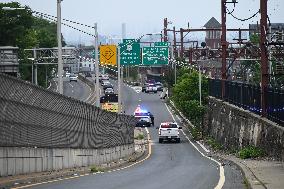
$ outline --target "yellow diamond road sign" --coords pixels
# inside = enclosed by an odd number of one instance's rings
[[[116,45],[101,45],[100,48],[100,61],[101,65],[109,65],[116,66],[117,53],[116,50]]]

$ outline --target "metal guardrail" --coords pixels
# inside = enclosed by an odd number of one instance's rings
[[[225,95],[223,100],[242,108],[248,110],[257,114],[261,115],[261,90],[259,86],[239,82],[227,81],[225,83]],[[282,126],[284,126],[284,90],[272,88],[268,88],[266,92],[267,104],[267,118],[277,123]],[[222,100],[221,87],[221,80],[217,79],[209,79],[209,95],[217,98]]]
[[[106,148],[134,143],[134,127],[136,123],[136,119],[132,116],[122,115],[104,111],[89,104],[59,94],[42,88],[21,80],[0,73],[0,146],[34,147],[57,148]]]

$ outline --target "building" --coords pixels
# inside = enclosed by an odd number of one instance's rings
[[[206,31],[206,35],[205,40],[206,43],[209,48],[216,49],[220,47],[221,39],[221,31]],[[213,17],[203,26],[207,29],[219,29],[221,28],[221,24]]]
[[[4,73],[17,77],[19,73],[19,69],[18,52],[19,48],[18,47],[6,46],[1,46],[0,49],[0,73]]]
[[[284,40],[284,23],[271,23],[271,29],[272,39],[271,39],[272,41],[283,42]],[[260,33],[259,26],[258,24],[249,24],[249,29],[251,29],[254,31],[250,31],[249,34],[250,35],[257,33]]]

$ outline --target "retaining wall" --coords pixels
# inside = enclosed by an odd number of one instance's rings
[[[134,144],[129,144],[110,148],[102,149],[74,149],[70,148],[62,149],[55,148],[51,149],[43,148],[31,148],[9,147],[0,147],[0,176],[4,176],[24,174],[29,173],[36,172],[51,171],[63,169],[67,168],[80,167],[94,165],[99,165],[104,163],[111,162],[130,155],[135,151]]]
[[[213,137],[214,138],[225,147],[229,149],[239,149],[246,146],[250,145],[259,147],[263,149],[267,154],[269,156],[276,158],[280,160],[284,160],[284,128],[279,125],[260,116],[218,99],[211,97],[209,99],[208,110],[204,120],[203,129],[204,133]]]

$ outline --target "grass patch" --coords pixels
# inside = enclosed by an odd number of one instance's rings
[[[249,183],[247,179],[248,178],[244,178],[243,184],[244,184],[246,189],[249,189],[250,187]]]
[[[139,133],[135,138],[134,136],[134,139],[139,140],[145,139],[144,138],[144,134]]]
[[[257,147],[252,146],[248,146],[243,148],[238,152],[238,157],[242,159],[253,158],[261,157],[265,155],[264,151],[261,149]]]
[[[207,137],[206,139],[206,143],[210,145],[212,149],[213,148],[215,150],[219,150],[223,149],[223,146],[219,143],[213,138],[211,137]]]
[[[190,130],[192,136],[194,140],[201,140],[202,138],[202,133],[199,127],[192,127],[188,126],[188,127]]]
[[[103,168],[99,167],[95,165],[93,165],[92,167],[91,165],[90,171],[94,173],[99,172],[104,172]]]

